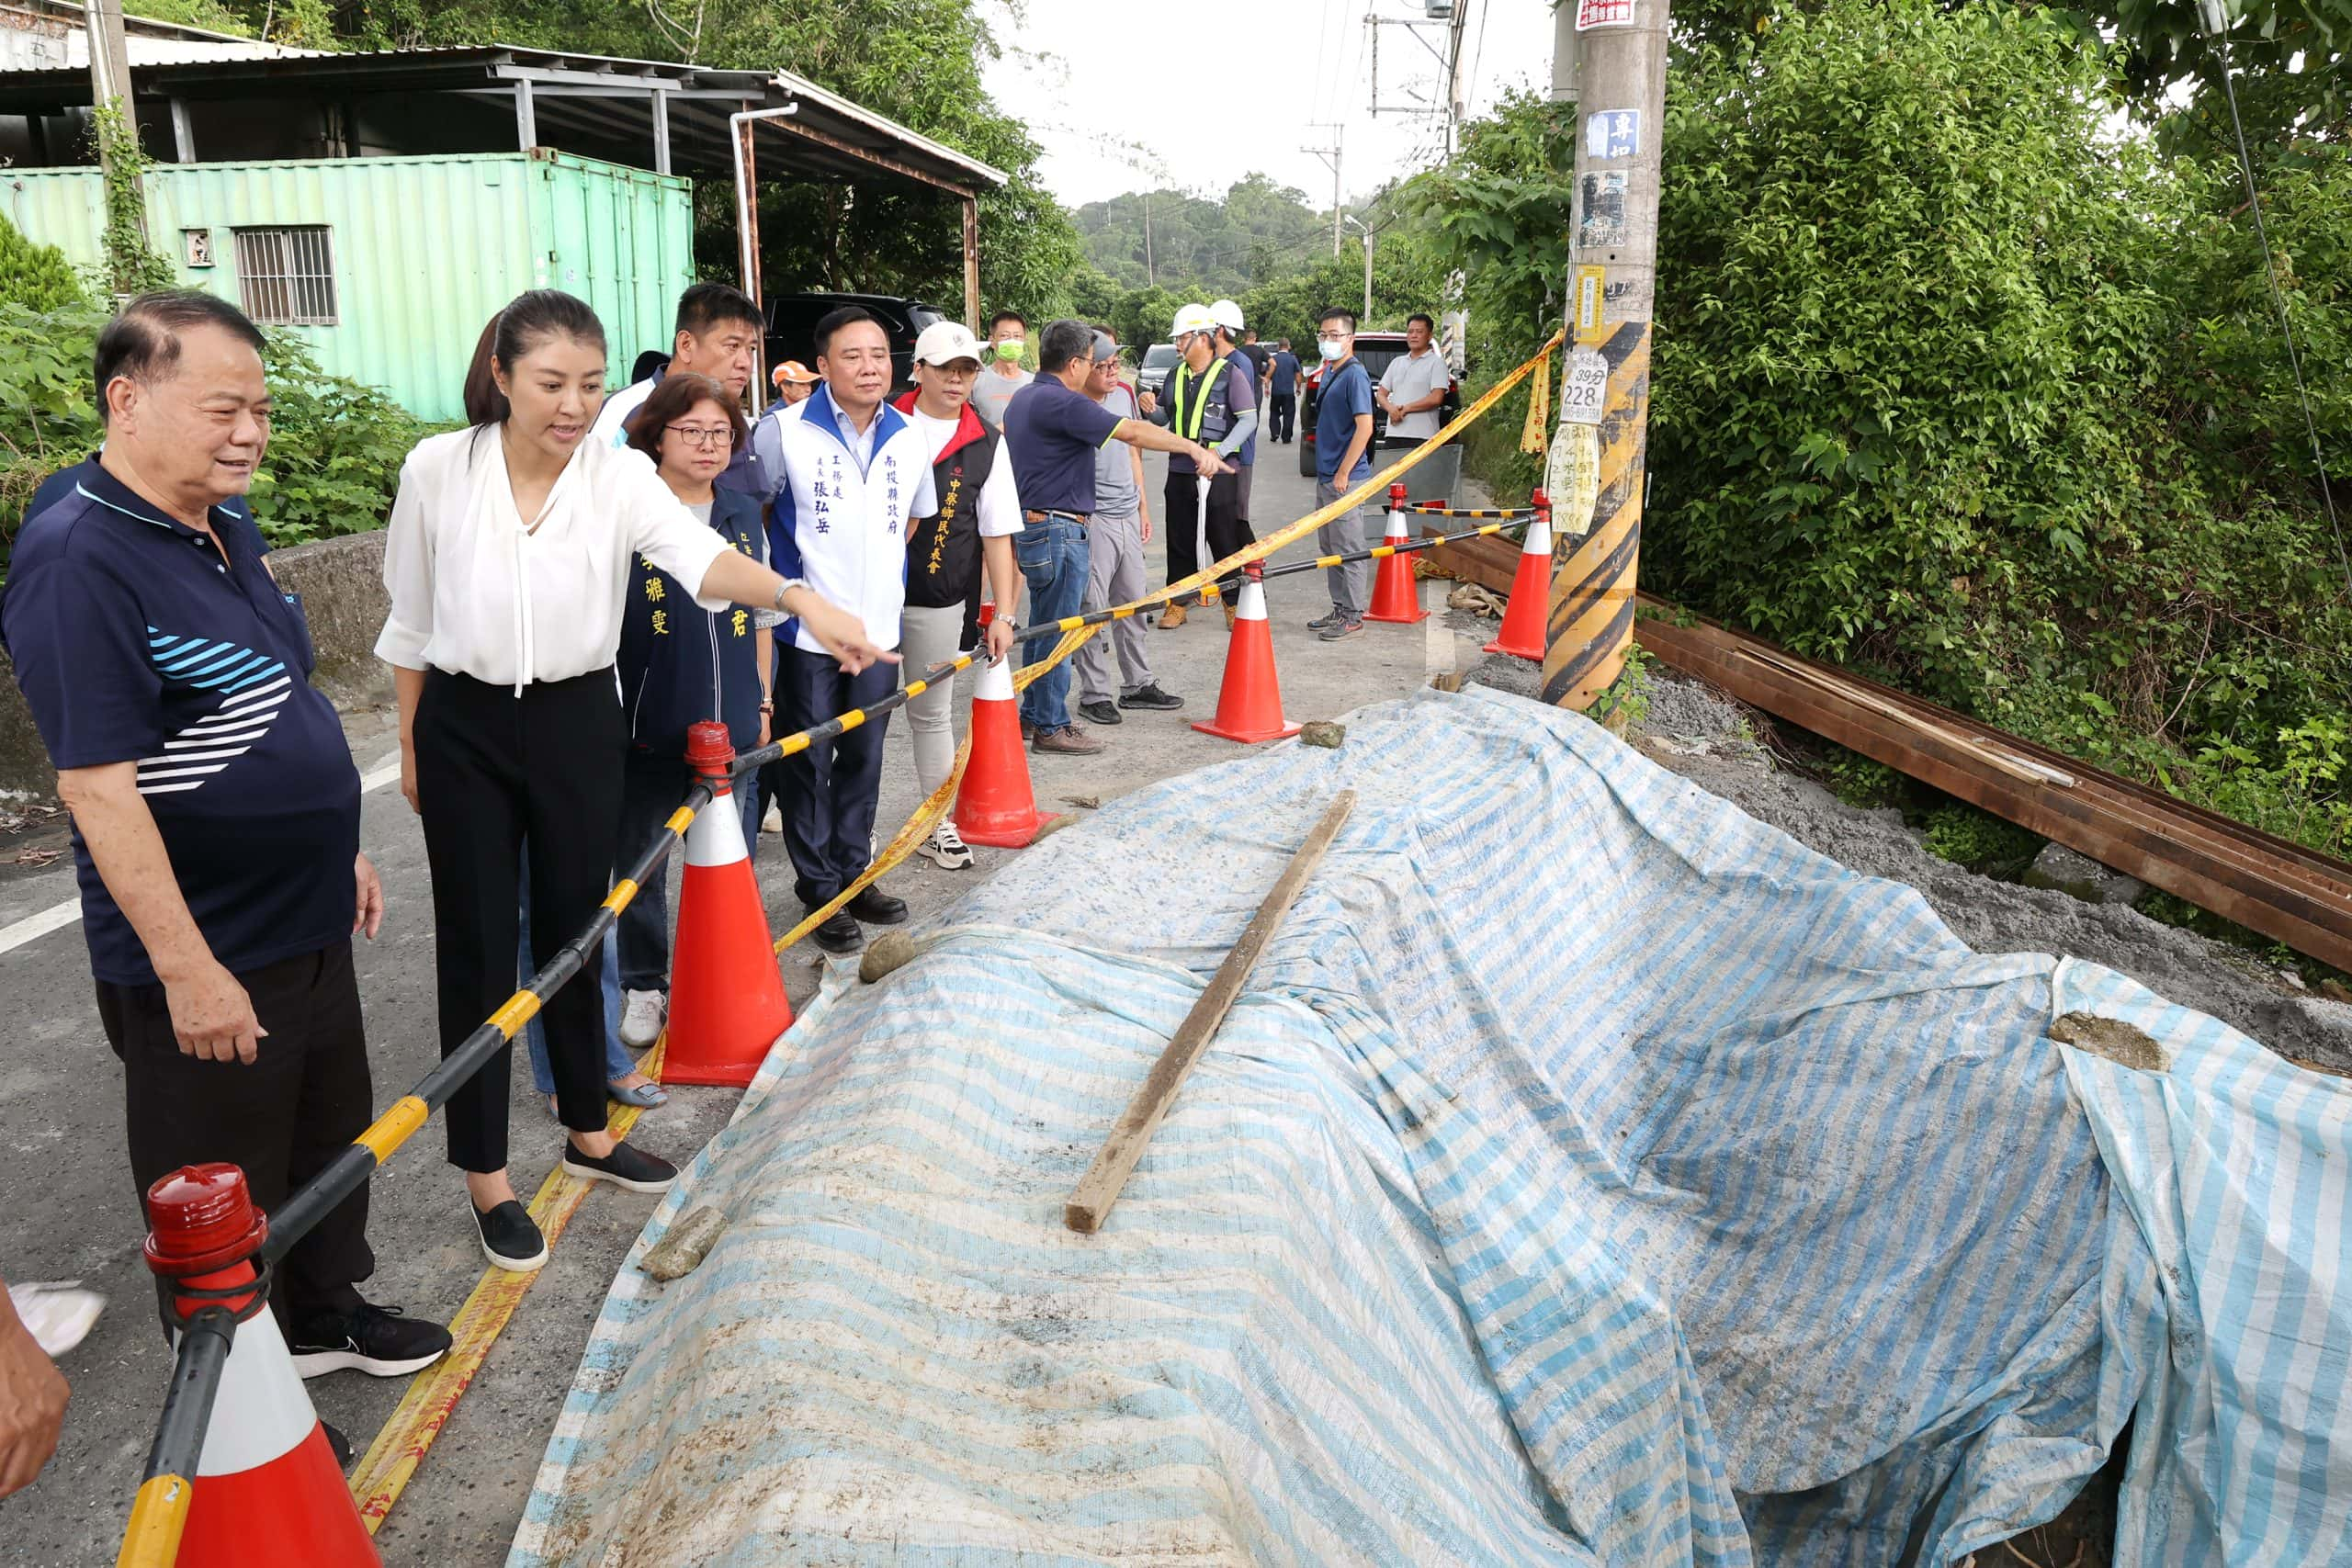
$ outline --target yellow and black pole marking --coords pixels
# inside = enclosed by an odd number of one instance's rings
[[[1514,509],[1511,521],[1493,523],[1454,533],[1412,538],[1345,554],[1329,555],[1263,569],[1261,577],[1270,579],[1365,560],[1376,560],[1401,554],[1415,554],[1442,545],[1512,531],[1525,526],[1534,519],[1536,509]],[[1496,515],[1492,513],[1446,513],[1450,515]]]
[[[178,1351],[149,1455],[117,1559],[118,1568],[169,1568],[176,1557],[193,1498],[193,1483],[220,1380],[232,1346],[238,1315],[221,1304],[201,1307],[180,1325]],[[254,1305],[266,1310],[266,1296],[255,1296]]]
[[[1398,510],[1420,515],[1474,519],[1532,519],[1535,514],[1534,507],[1475,509],[1456,508],[1436,503],[1412,502]]]
[[[1542,680],[1543,700],[1581,711],[1618,678],[1632,640],[1645,470],[1650,328],[1645,320],[1615,326],[1601,346],[1610,372],[1600,440],[1600,483],[1592,529],[1555,564],[1548,606],[1546,646]],[[1571,541],[1555,535],[1555,547]]]

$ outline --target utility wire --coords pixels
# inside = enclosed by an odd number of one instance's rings
[[[2300,354],[2267,235],[2250,152],[2234,91],[2233,62],[2227,29],[2227,18],[2218,0],[2202,0],[2206,27],[2221,49],[2222,83],[2230,110],[2247,199],[2265,265],[2265,273],[2286,347],[2312,450],[2324,509],[2333,533],[2348,594],[2352,594],[2352,553],[2346,550],[2344,531],[2334,502],[2324,451],[2301,365]]]

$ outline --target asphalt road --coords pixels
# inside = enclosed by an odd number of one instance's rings
[[[0,953],[0,1016],[17,1021],[0,1077],[0,1277],[82,1280],[111,1300],[96,1331],[61,1362],[74,1393],[60,1449],[39,1483],[0,1505],[0,1559],[29,1568],[62,1568],[112,1560],[170,1367],[139,1244],[145,1229],[123,1156],[119,1069],[99,1030],[78,922]],[[583,1204],[478,1378],[377,1538],[387,1563],[453,1568],[501,1562],[608,1281],[658,1200],[599,1188]],[[419,826],[390,784],[365,796],[362,842],[384,876],[389,911],[381,936],[358,953],[378,1105],[387,1104],[435,1062],[431,902]],[[445,1163],[438,1126],[422,1131],[373,1181],[370,1233],[379,1262],[368,1297],[446,1322],[478,1280],[482,1264],[459,1179]],[[1320,645],[1302,624],[1328,609],[1319,572],[1276,581],[1267,591],[1286,710],[1294,720],[1327,717],[1422,686],[1432,671],[1468,667],[1477,644],[1446,630],[1442,615],[1416,627],[1375,626],[1344,644]],[[1234,747],[1188,728],[1213,710],[1227,637],[1216,617],[1149,635],[1156,675],[1189,705],[1182,714],[1129,714],[1097,758],[1031,758],[1040,806],[1067,811],[1066,795],[1106,798],[1236,754]],[[722,1125],[736,1098],[730,1090],[683,1089],[638,1128],[644,1145],[683,1163]],[[363,1450],[393,1409],[404,1385],[345,1371],[308,1384],[318,1411]],[[560,1155],[560,1142],[519,1060],[512,1076],[514,1185],[527,1198]],[[950,874],[916,858],[884,883],[923,916],[975,890],[1010,852],[979,851],[976,867]],[[1261,462],[1252,511],[1262,533],[1313,508],[1312,483],[1297,475],[1292,448],[1275,448]],[[0,879],[0,930],[74,897],[70,863]],[[919,800],[904,724],[891,725],[881,819],[886,839]],[[773,928],[779,932],[798,915],[780,843],[765,839],[758,856]],[[363,774],[394,756],[389,715],[348,715],[346,728]],[[805,944],[785,955],[784,973],[797,1004],[815,990],[818,953]],[[1160,468],[1149,459],[1156,513]]]

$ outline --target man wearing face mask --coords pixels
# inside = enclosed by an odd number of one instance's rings
[[[1316,423],[1318,507],[1328,504],[1371,476],[1367,450],[1373,433],[1374,391],[1368,374],[1354,355],[1356,320],[1351,312],[1337,308],[1325,311],[1318,323],[1318,350],[1325,366]],[[1324,640],[1338,641],[1361,634],[1374,570],[1367,560],[1326,569],[1333,609],[1308,626]],[[1324,554],[1351,554],[1363,549],[1362,508],[1357,506],[1318,528],[1318,545]]]
[[[1017,311],[1001,309],[989,321],[989,367],[977,377],[969,399],[970,406],[992,432],[1002,432],[1006,409],[1014,395],[1035,379],[1035,375],[1023,367],[1028,324]]]

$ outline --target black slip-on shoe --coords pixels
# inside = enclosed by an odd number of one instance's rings
[[[677,1176],[676,1168],[669,1162],[641,1151],[627,1142],[617,1142],[610,1154],[603,1157],[592,1156],[568,1142],[561,1164],[566,1173],[582,1179],[604,1181],[635,1192],[658,1193],[666,1190]]]
[[[845,912],[864,924],[892,925],[902,923],[908,919],[909,908],[905,901],[884,892],[876,886],[869,886],[854,896],[845,907]]]
[[[339,1428],[322,1420],[320,1425],[339,1469],[347,1471],[353,1461],[354,1450],[351,1444]]]
[[[442,1325],[406,1318],[399,1307],[379,1306],[363,1302],[349,1313],[324,1312],[308,1314],[297,1327],[290,1351],[297,1371],[304,1380],[341,1370],[356,1370],[377,1377],[401,1376],[420,1371],[439,1359],[451,1348],[451,1335]]]
[[[546,1263],[548,1254],[544,1236],[520,1201],[507,1200],[488,1212],[475,1211],[484,1253],[492,1265],[511,1271],[534,1272]]]
[[[837,911],[816,928],[810,936],[820,948],[831,953],[845,954],[857,952],[864,946],[864,932],[857,920],[846,908]]]

